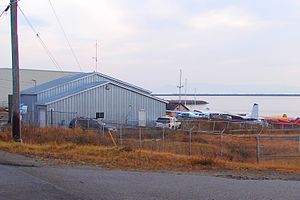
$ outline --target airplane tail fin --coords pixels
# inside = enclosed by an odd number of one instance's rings
[[[300,124],[300,118],[299,117],[295,119],[294,123],[296,124]]]
[[[256,119],[260,118],[259,117],[259,111],[258,104],[254,103],[251,113],[251,118]]]

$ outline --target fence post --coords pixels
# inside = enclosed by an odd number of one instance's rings
[[[53,109],[50,109],[50,120],[51,128],[53,128]]]
[[[190,129],[189,132],[189,155],[193,154],[192,153],[192,129]]]
[[[165,128],[163,127],[162,137],[163,143],[163,153],[165,150]],[[299,135],[299,137],[300,137],[300,136]]]
[[[158,151],[160,151],[159,140],[160,139],[157,139],[155,140],[156,144],[156,151],[160,152]]]
[[[140,126],[139,128],[139,142],[140,150],[142,147],[142,131]]]
[[[215,123],[217,122],[213,121],[213,133],[215,130]]]
[[[222,159],[223,155],[223,130],[220,135],[220,156]]]
[[[102,125],[102,134],[103,138],[105,134],[104,131],[104,125]]]
[[[298,150],[300,153],[300,135],[299,133],[298,141],[299,145],[298,146]]]
[[[259,164],[260,160],[260,138],[258,134],[256,137],[256,156],[257,164]]]
[[[122,132],[122,124],[120,127],[120,145],[122,148],[123,143]]]

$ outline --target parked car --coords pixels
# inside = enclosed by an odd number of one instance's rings
[[[156,121],[156,126],[154,127],[162,128],[177,129],[181,127],[181,122],[177,121],[178,120],[174,117],[166,116],[162,117],[159,117]]]
[[[69,128],[74,128],[79,127],[83,129],[83,130],[92,129],[97,130],[116,131],[117,129],[116,127],[108,125],[102,121],[97,119],[90,118],[86,118],[80,117],[79,118],[75,118],[71,120],[69,124]]]

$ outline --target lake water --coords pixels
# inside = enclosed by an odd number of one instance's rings
[[[197,100],[203,100],[208,102],[209,104],[205,105],[193,106],[187,106],[191,109],[205,110],[207,107],[211,111],[216,111],[234,113],[250,113],[253,105],[255,103],[259,104],[259,116],[275,116],[286,114],[291,117],[300,117],[300,97],[260,97],[262,96],[254,97],[249,96],[245,97],[202,97],[196,97],[196,101]],[[168,100],[174,99],[178,99],[178,97],[159,97]],[[194,100],[195,98],[194,96],[192,96],[185,98],[189,100]],[[183,104],[185,99],[183,95],[182,100]]]

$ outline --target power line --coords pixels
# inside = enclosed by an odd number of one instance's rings
[[[2,79],[1,77],[0,81],[4,81],[11,82],[13,81],[9,79]],[[19,81],[27,84],[32,84],[32,82],[26,81],[21,81],[21,80]]]
[[[82,69],[77,57],[74,51],[68,38],[66,33],[60,20],[58,17],[58,16],[54,8],[52,2],[51,4],[51,0],[48,0],[49,3],[55,17],[64,35],[65,39],[66,40],[72,54],[80,70],[82,71]]]
[[[1,18],[3,14],[9,10],[10,6],[11,5],[7,5],[7,7],[1,12],[0,16]]]
[[[8,86],[2,86],[1,84],[0,88],[12,89],[11,88],[11,86],[6,87]]]
[[[10,9],[11,4],[19,2],[21,0],[17,0],[12,2],[8,5],[0,5],[0,7],[7,7],[1,12],[0,17],[2,17],[2,15]]]
[[[39,41],[48,55],[51,60],[58,70],[62,71],[62,69],[57,62],[53,55],[50,51],[49,49],[41,38],[40,36],[33,26],[29,20],[26,16],[22,9],[21,9],[19,5],[18,7],[25,20],[35,34],[39,40]]]

